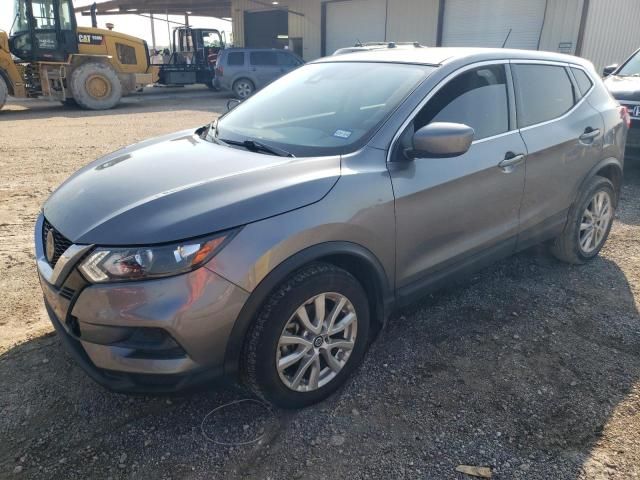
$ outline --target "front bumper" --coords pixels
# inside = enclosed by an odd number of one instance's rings
[[[67,276],[53,280],[42,256],[42,216],[36,227],[36,251],[40,281],[47,310],[54,326],[69,351],[91,378],[110,389],[126,392],[173,391],[222,375],[226,345],[236,319],[248,296],[246,292],[205,267],[183,275],[144,281],[94,285],[87,283],[76,268],[82,257],[76,259],[75,264],[66,268]]]

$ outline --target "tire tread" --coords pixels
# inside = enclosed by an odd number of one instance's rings
[[[340,273],[346,274],[356,282],[356,280],[350,273],[331,264],[325,263],[312,263],[294,273],[280,285],[274,293],[270,295],[260,311],[246,338],[241,363],[241,380],[262,400],[268,402],[266,395],[259,383],[257,377],[258,353],[258,344],[270,322],[272,312],[284,298],[288,296],[290,292],[310,278],[320,274]]]

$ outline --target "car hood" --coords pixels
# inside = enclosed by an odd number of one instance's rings
[[[604,83],[615,99],[625,101],[623,100],[632,101],[640,101],[640,77],[631,77],[612,75],[605,79]]]
[[[182,240],[232,228],[309,205],[322,199],[336,183],[340,174],[340,157],[306,158],[288,158],[261,154],[214,144],[202,139],[189,130],[150,140],[116,151],[84,167],[63,183],[46,202],[43,210],[45,218],[65,237],[77,244],[124,245],[152,244]]]

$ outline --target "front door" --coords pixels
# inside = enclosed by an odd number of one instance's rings
[[[415,116],[393,147],[389,166],[396,202],[396,222],[397,242],[396,277],[400,299],[411,296],[447,272],[513,252],[516,245],[519,222],[519,212],[525,181],[524,156],[525,146],[513,120],[512,84],[505,63],[470,68],[447,81]],[[432,122],[449,122],[466,124],[475,130],[474,140],[468,152],[455,158],[419,158],[408,161],[401,152],[410,146],[413,132]]]

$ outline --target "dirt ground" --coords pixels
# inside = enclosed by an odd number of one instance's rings
[[[259,478],[444,479],[469,478],[454,471],[458,464],[489,466],[497,479],[640,479],[640,160],[628,160],[620,208],[608,243],[599,258],[584,267],[567,266],[554,260],[543,247],[534,248],[478,273],[463,284],[443,290],[393,317],[366,357],[364,365],[346,387],[324,403],[299,411],[265,411],[251,402],[238,403],[204,417],[218,406],[248,397],[248,393],[235,385],[217,385],[206,391],[171,397],[128,396],[110,393],[93,383],[65,353],[46,317],[35,272],[32,228],[39,209],[51,191],[75,170],[100,155],[148,137],[206,123],[224,109],[225,96],[197,89],[182,92],[160,91],[130,99],[114,111],[95,113],[69,109],[45,102],[12,103],[0,116],[0,376],[0,478],[84,479],[88,478],[213,479]],[[261,442],[243,446],[218,445],[249,440],[263,434]]]

